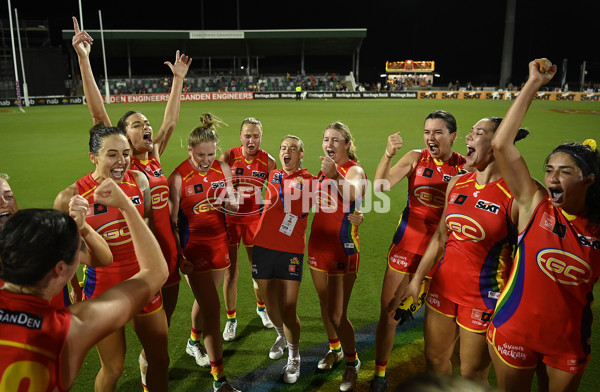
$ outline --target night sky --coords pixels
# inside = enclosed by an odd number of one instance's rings
[[[162,2],[160,7],[147,6],[150,2],[130,1],[110,2],[106,4],[82,0],[84,8],[84,28],[99,29],[98,9],[102,10],[104,29],[157,29],[186,30],[213,29],[239,29],[367,28],[367,37],[362,45],[360,55],[360,72],[362,80],[375,80],[385,69],[385,61],[418,60],[435,60],[439,83],[451,81],[497,84],[499,80],[505,27],[506,0],[492,0],[366,1],[355,2],[341,1],[320,1],[280,2],[253,0],[194,1],[191,5],[183,6],[184,2]],[[517,0],[512,75],[511,82],[520,83],[527,77],[527,62],[537,57],[546,57],[560,65],[564,59],[568,59],[567,78],[571,84],[579,81],[581,63],[586,60],[588,73],[585,80],[600,82],[600,45],[598,41],[600,26],[600,1],[593,0],[549,1],[533,1]],[[61,29],[72,29],[71,15],[79,16],[79,1],[45,2],[34,7],[26,0],[11,0],[12,9],[17,8],[20,20],[49,19],[53,45],[63,45],[60,35]],[[9,19],[6,3],[0,13],[0,18]],[[328,63],[328,71],[335,71]]]

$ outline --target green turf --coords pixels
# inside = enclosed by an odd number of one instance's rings
[[[162,157],[163,168],[167,176],[187,155],[185,147],[188,132],[198,124],[201,113],[212,112],[230,125],[220,131],[222,149],[238,145],[239,125],[244,117],[254,116],[262,120],[265,134],[262,147],[276,156],[281,138],[290,132],[304,139],[306,153],[303,165],[315,174],[320,167],[322,130],[332,121],[339,120],[349,125],[356,140],[358,158],[371,180],[384,149],[387,135],[397,131],[403,132],[404,152],[423,147],[422,129],[424,117],[433,110],[444,109],[453,113],[458,120],[459,132],[455,145],[458,152],[465,153],[464,137],[476,120],[489,115],[503,116],[510,102],[502,101],[338,100],[273,101],[182,102],[180,120],[169,145]],[[86,106],[26,107],[27,113],[11,110],[0,112],[0,171],[11,174],[10,182],[21,208],[51,207],[57,193],[94,168],[88,158],[87,131],[92,124]],[[257,390],[261,387],[288,390],[337,390],[342,371],[341,366],[330,374],[315,373],[316,362],[326,349],[326,335],[320,321],[317,297],[307,268],[299,298],[299,314],[302,324],[301,346],[303,362],[301,378],[295,386],[285,386],[278,377],[285,362],[268,359],[267,352],[275,337],[275,331],[264,329],[254,311],[255,306],[247,258],[241,251],[238,314],[238,338],[234,342],[224,343],[225,367],[229,380],[246,382],[247,389]],[[372,375],[374,354],[372,330],[379,313],[379,299],[387,249],[400,212],[406,203],[406,181],[386,194],[391,200],[389,213],[368,212],[360,229],[361,245],[361,267],[348,312],[363,342],[359,353],[364,369],[359,378],[363,390]],[[532,134],[518,144],[535,177],[542,179],[543,159],[554,146],[566,140],[581,141],[589,136],[599,139],[600,116],[584,112],[600,110],[600,104],[573,102],[535,102],[523,123],[532,130]],[[192,296],[188,287],[182,283],[179,302],[170,328],[170,389],[176,391],[209,390],[212,378],[207,369],[199,369],[184,350],[189,333]],[[423,370],[421,325],[416,320],[405,333],[398,334],[389,373],[394,384]],[[118,391],[140,391],[137,361],[140,345],[128,326],[128,347],[125,372],[119,382]],[[149,103],[141,105],[119,104],[107,106],[114,123],[128,110],[142,110],[157,130],[163,117],[164,104]],[[600,374],[600,338],[597,325],[594,329],[593,356],[580,387],[580,391],[595,391]],[[99,364],[96,352],[91,350],[72,391],[91,391]],[[558,113],[552,109],[580,110],[585,113]],[[261,380],[261,374],[275,373],[271,378]],[[226,319],[222,310],[221,323]]]

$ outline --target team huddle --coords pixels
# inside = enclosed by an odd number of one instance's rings
[[[249,259],[258,315],[264,326],[277,332],[267,356],[277,360],[289,351],[282,381],[292,384],[300,378],[300,324],[296,307],[306,254],[330,347],[316,367],[327,371],[343,361],[345,368],[339,391],[355,391],[361,364],[356,346],[354,326],[346,313],[361,260],[358,229],[365,218],[359,209],[368,185],[366,173],[360,165],[350,128],[339,121],[324,126],[320,172],[316,176],[301,167],[305,147],[299,136],[287,135],[281,140],[278,161],[260,147],[264,128],[256,117],[242,120],[239,145],[218,156],[220,119],[206,112],[187,138],[188,157],[169,174],[163,172],[160,159],[179,119],[180,91],[192,60],[178,51],[174,63],[166,62],[174,78],[163,121],[156,135],[142,112],[127,112],[113,127],[91,69],[89,57],[92,38],[79,28],[74,17],[75,35],[73,39],[93,125],[89,132],[89,157],[95,169],[58,193],[52,210],[18,210],[6,176],[0,176],[0,313],[4,339],[0,344],[0,385],[15,392],[25,385],[36,391],[69,390],[89,350],[96,345],[101,364],[94,383],[96,391],[114,391],[124,368],[126,343],[124,325],[130,321],[142,347],[139,359],[142,388],[151,391],[168,391],[168,332],[183,275],[195,297],[186,351],[200,367],[210,368],[214,391],[236,391],[225,375],[222,342],[235,340],[239,246],[243,244]],[[457,130],[455,117],[443,110],[430,113],[424,121],[424,149],[409,151],[393,163],[404,142],[400,133],[391,134],[374,176],[375,191],[385,192],[407,178],[408,199],[389,248],[375,339],[375,369],[370,386],[371,391],[388,391],[386,369],[398,323],[398,308],[406,299],[425,299],[424,337],[426,366],[429,373],[452,374],[451,357],[458,339],[460,346],[460,371],[463,378],[486,384],[493,364],[500,390],[529,390],[535,373],[540,390],[576,390],[590,357],[592,287],[600,274],[600,157],[594,140],[560,145],[546,157],[544,185],[531,177],[525,161],[514,144],[529,133],[520,126],[538,90],[552,79],[557,69],[544,59],[529,63],[529,79],[504,118],[486,117],[477,122],[466,137],[467,153],[464,157],[452,149]],[[227,321],[221,333],[219,288],[222,284]],[[82,286],[75,273],[80,262],[84,265]],[[306,248],[306,231],[310,213],[314,214]]]

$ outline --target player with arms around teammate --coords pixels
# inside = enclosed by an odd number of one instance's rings
[[[530,391],[533,375],[537,367],[539,391],[576,391],[590,357],[590,344],[592,317],[593,286],[600,274],[600,155],[595,141],[590,139],[582,143],[564,143],[555,148],[545,160],[545,188],[530,176],[530,172],[521,154],[510,142],[519,128],[538,90],[552,79],[557,69],[546,59],[529,62],[529,78],[508,111],[492,142],[498,165],[519,206],[519,243],[510,279],[497,304],[496,311],[488,332],[489,347],[500,388],[509,391]]]
[[[377,168],[375,176],[375,191],[388,191],[406,177],[408,181],[408,201],[398,223],[387,257],[387,265],[382,288],[379,320],[376,331],[376,352],[375,373],[371,386],[372,391],[384,391],[388,389],[385,374],[388,359],[392,349],[398,321],[394,319],[395,312],[402,300],[399,296],[405,289],[416,270],[429,241],[436,229],[443,211],[445,191],[451,178],[459,173],[465,162],[465,158],[453,150],[453,143],[457,136],[457,122],[453,115],[447,111],[439,110],[431,113],[425,118],[423,135],[426,149],[408,151],[392,167],[392,159],[403,146],[403,140],[399,132],[388,137],[385,153]]]
[[[154,232],[169,266],[169,278],[162,289],[163,303],[168,324],[176,305],[178,297],[180,277],[177,261],[177,250],[170,223],[170,213],[168,205],[168,184],[161,165],[161,157],[167,146],[179,118],[181,92],[184,79],[193,60],[177,51],[173,65],[167,61],[163,63],[170,68],[173,74],[173,80],[162,123],[156,135],[150,122],[143,113],[136,111],[128,111],[118,120],[117,127],[125,132],[131,148],[131,168],[144,174],[149,182],[153,213],[148,217],[151,228]],[[84,31],[80,31],[76,18],[72,17],[75,33],[72,40],[72,44],[78,56],[81,75],[88,108],[94,124],[102,122],[110,126],[112,123],[105,108],[102,96],[94,79],[89,56],[93,39]],[[146,362],[143,351],[139,362]]]
[[[117,329],[121,328],[142,309],[161,287],[167,276],[167,269],[158,244],[129,197],[110,179],[105,179],[94,191],[94,199],[106,207],[118,209],[126,221],[139,265],[139,271],[130,278],[110,288],[94,299],[81,302],[59,309],[50,306],[50,299],[57,294],[74,275],[79,264],[81,239],[77,223],[65,213],[55,210],[23,210],[18,212],[0,228],[0,276],[6,283],[0,290],[0,311],[3,316],[3,339],[0,345],[0,389],[8,391],[20,390],[20,386],[29,385],[31,390],[48,391],[67,391],[72,385],[87,353],[96,343]],[[85,213],[80,210],[73,213],[80,220],[85,220]]]
[[[502,119],[497,117],[486,117],[477,122],[465,139],[467,146],[466,165],[475,171],[452,178],[447,188],[443,213],[437,228],[407,289],[407,293],[416,301],[423,279],[437,261],[427,296],[424,325],[425,355],[427,370],[433,373],[452,374],[451,358],[456,342],[460,337],[460,369],[462,377],[487,384],[491,361],[487,348],[485,334],[501,291],[506,285],[513,258],[514,246],[517,240],[514,228],[518,209],[495,161],[491,140]],[[523,128],[511,142],[524,138],[529,132]]]
[[[262,124],[258,119],[251,117],[243,120],[241,125],[240,134],[241,145],[225,151],[219,159],[222,162],[228,163],[232,172],[232,183],[239,196],[240,202],[238,213],[226,215],[227,227],[230,239],[230,249],[229,253],[231,265],[226,271],[223,284],[223,294],[228,320],[223,332],[223,339],[228,342],[235,338],[237,324],[236,315],[237,293],[237,284],[239,271],[238,262],[238,255],[239,245],[243,242],[251,266],[252,263],[253,239],[256,231],[262,210],[262,191],[269,173],[277,167],[275,159],[264,150],[260,148],[263,134]],[[254,288],[257,304],[256,311],[265,327],[270,328],[274,327],[266,312],[264,302],[260,295],[257,285],[254,281]]]

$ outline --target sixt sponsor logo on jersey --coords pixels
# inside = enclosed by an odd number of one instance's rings
[[[169,190],[168,186],[164,185],[159,185],[151,189],[151,198],[152,206],[153,210],[158,210],[164,208],[168,203],[169,194]]]
[[[265,172],[257,171],[253,170],[252,173],[252,177],[260,178],[264,178],[266,177],[266,173]]]
[[[484,200],[478,200],[475,206],[475,208],[484,210],[485,211],[495,214],[497,214],[500,208],[500,206],[491,202]]]
[[[225,182],[224,180],[220,180],[220,181],[211,182],[211,187],[212,189],[216,189],[225,188]]]
[[[43,317],[36,315],[20,311],[13,311],[5,309],[0,309],[0,323],[5,324],[10,324],[25,327],[29,329],[33,329],[40,330],[42,327]]]
[[[419,186],[414,189],[413,194],[417,199],[421,203],[429,207],[438,208],[443,208],[445,200],[445,193],[437,188],[429,186]]]
[[[589,282],[592,277],[592,268],[586,261],[566,251],[559,249],[554,249],[553,248],[540,250],[536,257],[538,266],[549,278],[556,282],[566,285],[573,285],[577,286],[583,283]]]
[[[450,234],[460,241],[470,241],[477,242],[485,239],[485,232],[478,222],[468,216],[460,214],[448,214],[445,219],[447,227],[453,232]]]
[[[162,169],[158,169],[153,171],[153,175],[158,178],[159,177],[163,176],[164,173],[163,173]]]
[[[597,239],[593,237],[587,237],[580,234],[577,235],[578,241],[579,243],[584,246],[590,247],[596,249],[600,249],[600,240]]]
[[[134,196],[130,198],[131,200],[134,205],[140,205],[141,203],[141,198],[138,196]]]

